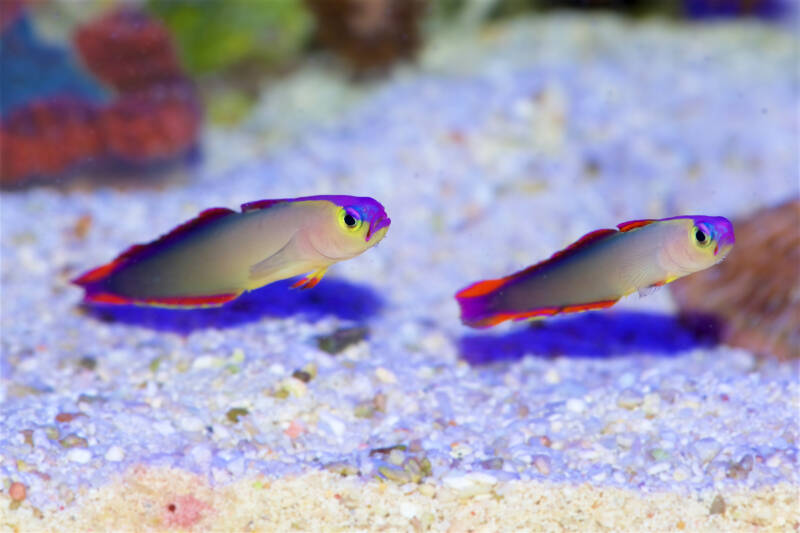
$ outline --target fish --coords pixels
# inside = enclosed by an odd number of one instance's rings
[[[244,293],[280,280],[307,274],[291,287],[310,289],[318,283],[332,264],[358,256],[381,241],[388,231],[391,221],[382,205],[372,198],[341,195],[320,195],[286,199],[267,199],[242,204],[240,211],[219,207],[208,209],[152,242],[134,245],[108,263],[90,270],[71,281],[84,289],[84,302],[99,304],[137,305],[178,308],[217,307],[235,299]]]
[[[735,239],[733,226],[729,220],[720,216],[687,215],[661,219],[634,220],[618,224],[616,228],[600,229],[589,233],[548,259],[505,277],[476,282],[458,291],[455,296],[460,308],[461,321],[471,328],[488,328],[509,320],[516,321],[611,307],[623,297],[638,291],[642,294],[680,278],[711,267],[724,259],[733,247]]]

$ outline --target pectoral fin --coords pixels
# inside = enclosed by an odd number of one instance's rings
[[[249,278],[252,281],[261,281],[267,278],[282,279],[274,276],[292,266],[297,262],[296,244],[294,238],[291,238],[282,248],[275,253],[250,267]]]
[[[317,285],[327,271],[327,266],[316,270],[307,275],[293,284],[291,288],[297,288],[308,289],[312,288]]]

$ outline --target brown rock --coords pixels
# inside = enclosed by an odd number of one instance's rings
[[[778,206],[761,210],[742,220],[734,221],[736,244],[725,261],[713,268],[684,278],[669,285],[684,316],[692,318],[695,324],[718,328],[719,340],[729,345],[740,347],[761,355],[771,355],[783,360],[800,357],[800,260],[800,200],[794,199]]]

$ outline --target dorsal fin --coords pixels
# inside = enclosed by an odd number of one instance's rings
[[[642,219],[640,220],[636,220],[624,222],[617,225],[617,226],[621,232],[625,232],[648,225],[652,223],[657,221],[657,219]]]
[[[553,260],[562,257],[571,255],[581,248],[583,248],[591,243],[604,238],[610,235],[618,233],[618,231],[614,229],[600,229],[591,232],[583,236],[576,241],[565,248],[553,254],[549,260]]]
[[[218,219],[236,213],[232,210],[227,208],[211,208],[203,211],[193,218],[176,227],[167,233],[155,240],[145,244],[137,244],[130,247],[110,262],[87,272],[72,281],[77,284],[85,286],[91,283],[99,283],[131,261],[142,259],[146,256],[162,248],[183,238],[189,233]]]
[[[195,217],[179,225],[157,239],[149,243],[133,245],[117,257],[114,262],[131,259],[140,256],[143,252],[175,242],[187,234],[220,218],[236,212],[227,208],[210,208],[201,212]]]
[[[277,204],[287,202],[292,200],[290,199],[265,199],[246,203],[241,205],[242,212],[246,212],[256,210],[260,210],[269,208]]]
[[[535,271],[539,270],[576,254],[591,244],[597,241],[602,240],[612,235],[619,233],[616,229],[601,229],[590,232],[562,250],[555,253],[549,258],[526,268],[506,278],[509,281],[527,276]]]

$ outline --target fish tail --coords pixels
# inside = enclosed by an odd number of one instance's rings
[[[465,325],[475,328],[488,328],[511,318],[503,313],[498,313],[495,309],[495,294],[508,280],[502,277],[501,279],[480,281],[461,290],[455,296],[461,311],[461,320]]]
[[[505,278],[478,282],[458,292],[455,297],[460,306],[462,323],[473,328],[488,328],[509,320],[518,321],[540,319],[560,314],[567,314],[612,307],[619,299],[590,302],[579,304],[535,307],[527,310],[515,310],[499,309],[497,304],[496,293],[514,279],[516,275],[512,275]]]

